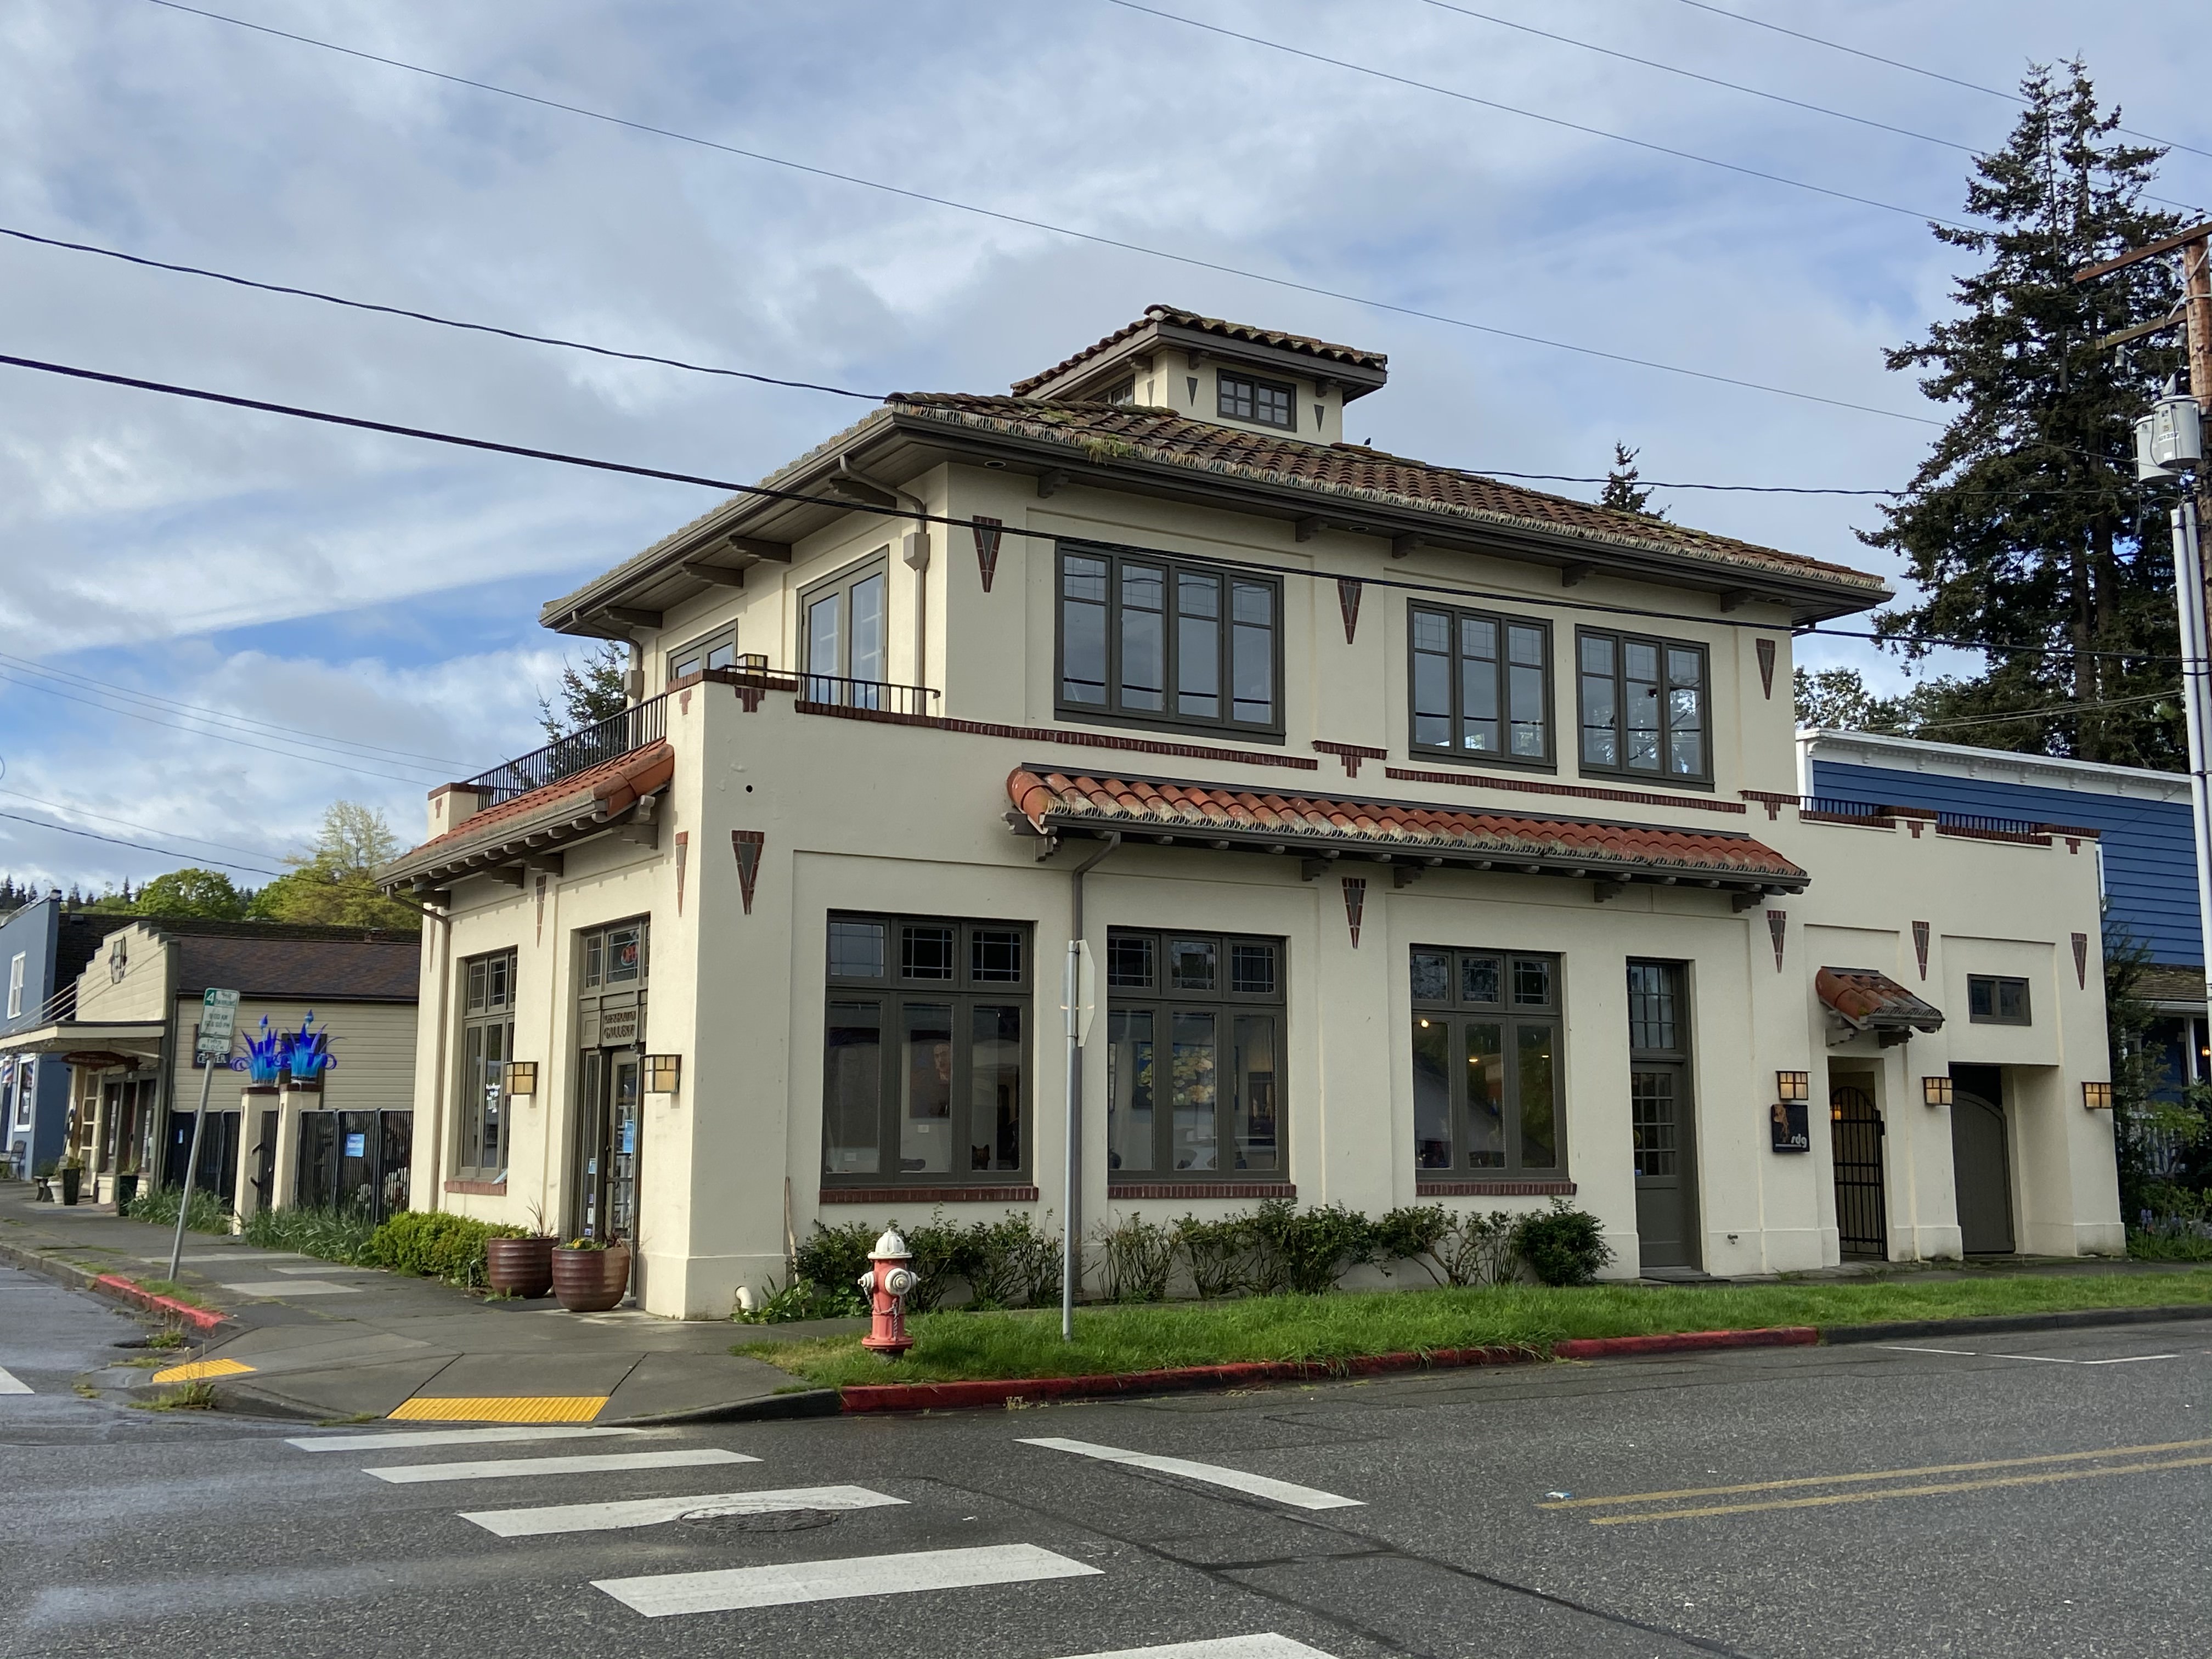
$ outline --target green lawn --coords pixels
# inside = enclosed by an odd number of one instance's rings
[[[1087,1375],[1255,1360],[1331,1360],[1376,1353],[1492,1346],[1541,1348],[1570,1338],[1795,1325],[1833,1325],[2087,1309],[2212,1303],[2212,1269],[2167,1273],[1992,1277],[1932,1281],[1822,1282],[1726,1287],[1655,1287],[1626,1285],[1560,1289],[1530,1286],[1259,1297],[1224,1303],[1097,1306],[1078,1309],[1074,1342],[1060,1341],[1058,1311],[934,1314],[911,1321],[915,1346],[903,1360],[887,1363],[860,1348],[857,1336],[737,1345],[732,1352],[775,1364],[816,1385]]]

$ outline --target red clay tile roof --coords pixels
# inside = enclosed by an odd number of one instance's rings
[[[1016,810],[1036,830],[1074,825],[1195,842],[1220,839],[1250,846],[1281,845],[1291,850],[1386,852],[1413,860],[1439,854],[1455,862],[1483,862],[1599,877],[1660,872],[1796,890],[1809,883],[1808,873],[1765,846],[1740,834],[1474,811],[1158,780],[1065,773],[1040,765],[1017,769],[1007,779],[1007,793]]]
[[[1079,458],[1102,461],[1132,458],[1357,502],[1444,514],[1470,521],[1537,527],[1602,543],[1638,546],[1739,568],[1815,580],[1856,591],[1873,605],[1888,595],[1881,578],[1847,568],[1717,535],[1347,443],[1322,444],[1202,422],[1160,408],[1073,400],[919,392],[898,394],[888,400],[895,411],[929,420],[1060,444]]]
[[[1816,975],[1815,989],[1822,1002],[1846,1023],[1859,1030],[1914,1028],[1930,1032],[1942,1029],[1944,1014],[1893,980],[1874,969],[1823,968]]]
[[[673,775],[673,750],[662,740],[489,806],[394,860],[387,871],[410,863],[426,852],[472,840],[502,825],[534,817],[562,803],[591,799],[605,801],[609,816],[626,809],[640,797],[664,788]]]
[[[1233,340],[1246,341],[1378,370],[1387,368],[1388,356],[1310,337],[1238,324],[1164,305],[1148,306],[1145,314],[1047,370],[1013,384],[1012,391],[1021,395],[1091,359],[1156,322],[1163,322]]]

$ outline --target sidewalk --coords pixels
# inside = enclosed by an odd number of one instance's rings
[[[626,1309],[595,1315],[567,1314],[550,1298],[496,1302],[438,1282],[249,1247],[242,1240],[187,1231],[179,1285],[224,1321],[175,1354],[175,1365],[148,1370],[145,1388],[155,1393],[188,1381],[206,1381],[227,1409],[320,1420],[398,1418],[403,1420],[617,1424],[790,1414],[836,1409],[835,1396],[800,1391],[789,1372],[728,1352],[741,1334],[771,1340],[863,1329],[864,1320],[740,1329],[726,1322],[677,1322]],[[115,1291],[93,1282],[106,1274],[138,1282],[166,1277],[171,1230],[117,1217],[111,1209],[33,1203],[32,1183],[0,1182],[0,1260],[99,1294]]]

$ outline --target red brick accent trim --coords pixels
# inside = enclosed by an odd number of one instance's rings
[[[1549,794],[1659,806],[1690,808],[1736,815],[1743,815],[1747,810],[1740,802],[1728,802],[1696,795],[1676,796],[1624,790],[1546,782],[1479,774],[1443,773],[1386,765],[1385,776],[1393,780],[1499,789],[1521,793]]]
[[[1889,816],[1869,817],[1802,809],[1798,815],[1801,823],[1819,823],[1852,827],[1861,827],[1893,832],[1897,826],[1897,817]]]
[[[1060,729],[1018,726],[799,701],[793,706],[800,714],[942,730],[969,734],[1158,755],[1171,756],[1313,771],[1321,764],[1314,758],[1273,752],[1223,749]]]
[[[1386,750],[1331,740],[1316,739],[1310,745],[1316,751],[1334,756],[1343,763],[1347,776],[1357,777],[1361,762],[1365,759],[1388,760],[1390,753]]]
[[[1297,1190],[1293,1183],[1259,1182],[1109,1182],[1109,1199],[1128,1200],[1170,1198],[1181,1199],[1297,1198]]]
[[[1939,823],[1935,826],[1939,836],[2033,846],[2048,847],[2053,844],[2050,835],[1996,830]]]
[[[2101,839],[2101,830],[2094,828],[2053,823],[2038,823],[2033,826],[2037,831],[2070,838]]]
[[[1036,1202],[1040,1192],[1035,1185],[1006,1186],[982,1185],[965,1187],[822,1188],[817,1200],[823,1204],[883,1204],[889,1203]]]
[[[507,1189],[505,1181],[495,1182],[449,1179],[444,1182],[444,1191],[448,1194],[478,1195],[504,1195]]]
[[[1416,1179],[1417,1196],[1572,1196],[1577,1192],[1577,1183],[1571,1180],[1559,1179],[1512,1180],[1507,1179],[1431,1180]]]

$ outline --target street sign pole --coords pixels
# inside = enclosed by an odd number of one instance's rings
[[[180,1270],[183,1240],[210,1094],[213,1075],[219,1060],[227,1060],[232,1046],[239,994],[236,990],[210,988],[204,994],[203,1013],[195,1047],[195,1059],[203,1067],[203,1087],[189,1146],[167,1276],[173,1285]]]

